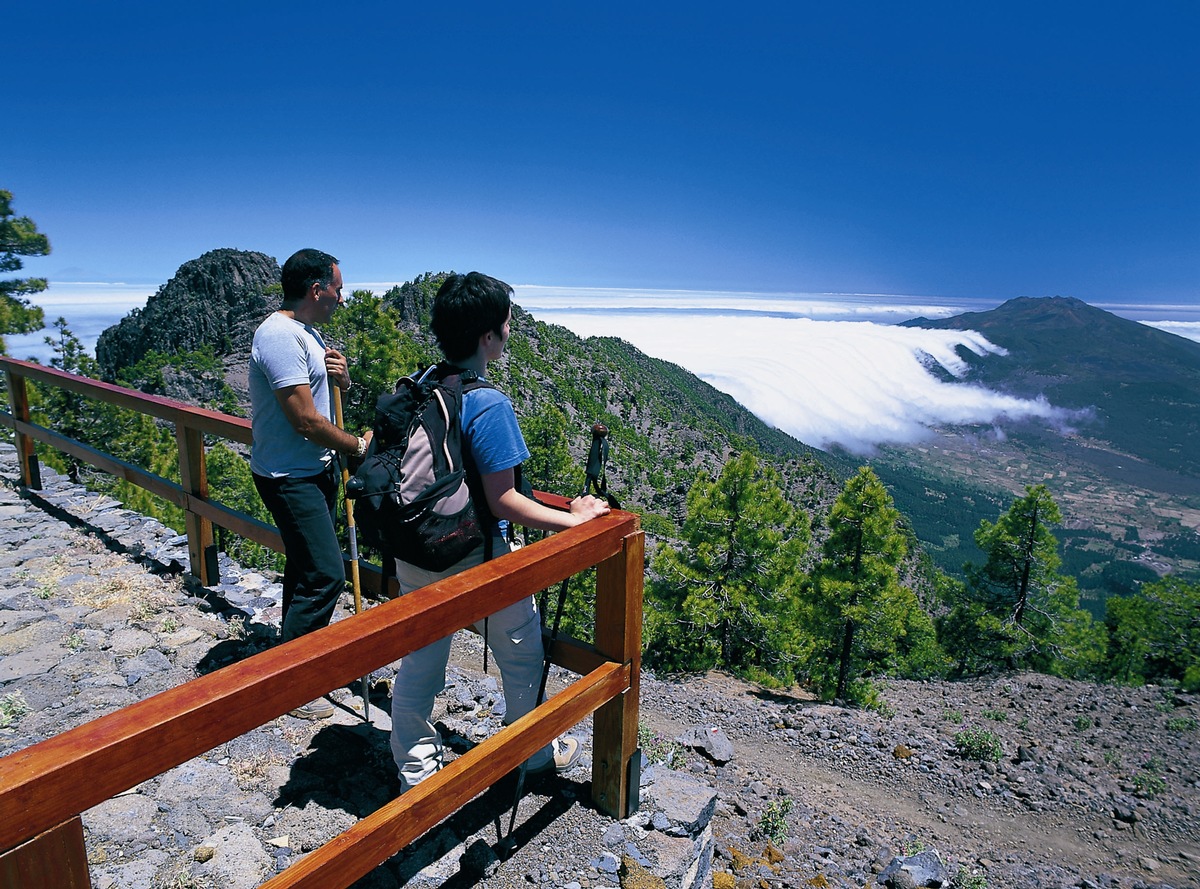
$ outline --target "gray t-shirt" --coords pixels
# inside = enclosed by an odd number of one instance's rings
[[[249,387],[252,409],[252,435],[251,468],[254,473],[265,477],[312,476],[324,471],[332,458],[332,450],[309,441],[295,431],[284,413],[275,393],[280,388],[304,384],[309,385],[317,412],[331,419],[328,375],[325,366],[325,343],[315,329],[275,311],[259,325],[254,335],[249,367]]]

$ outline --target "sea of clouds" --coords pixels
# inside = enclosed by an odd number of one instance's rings
[[[1003,421],[1034,417],[1058,425],[1069,423],[1072,416],[1044,400],[1015,398],[962,380],[968,368],[958,351],[961,347],[977,355],[1006,353],[975,331],[951,331],[894,326],[896,322],[916,317],[936,318],[993,307],[983,303],[869,295],[812,294],[776,295],[578,290],[560,288],[518,287],[515,300],[540,320],[561,325],[581,336],[611,336],[623,339],[651,355],[680,365],[731,396],[767,422],[812,445],[823,448],[836,444],[862,454],[879,445],[911,443],[929,436],[933,427],[944,424],[992,424],[1001,435]]]
[[[152,286],[117,283],[54,283],[45,291],[31,297],[29,301],[43,308],[45,328],[35,333],[5,336],[7,351],[10,357],[26,360],[35,360],[49,366],[55,353],[52,345],[45,342],[47,338],[53,339],[59,335],[53,326],[58,318],[64,318],[71,333],[79,339],[89,353],[94,356],[96,340],[106,328],[117,323],[133,309],[144,307],[149,295],[158,289]]]
[[[960,348],[979,355],[1005,353],[977,332],[899,327],[898,322],[919,317],[936,318],[996,308],[998,300],[859,294],[795,294],[516,286],[516,302],[540,320],[561,325],[581,336],[614,336],[628,341],[646,353],[680,365],[730,395],[767,422],[812,445],[824,448],[836,444],[864,454],[879,445],[919,442],[942,424],[990,424],[999,436],[1008,421],[1033,418],[1054,425],[1069,425],[1076,417],[1042,398],[1020,399],[965,381]],[[140,284],[56,284],[32,300],[43,307],[48,325],[61,315],[92,355],[99,333],[145,303],[153,288]],[[1200,310],[1193,306],[1096,304],[1111,312],[1200,342]],[[49,327],[40,333],[7,337],[9,355],[49,363],[54,352],[42,340],[53,332]],[[383,293],[393,285],[386,283],[348,284],[347,292],[362,289]]]

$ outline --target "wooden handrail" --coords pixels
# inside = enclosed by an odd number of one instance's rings
[[[32,362],[0,356],[0,364],[9,374],[44,383],[151,416],[244,444],[251,444],[251,424],[250,420],[191,405],[160,396],[150,395],[113,384],[69,373]]]
[[[592,794],[598,808],[616,817],[626,817],[637,808],[637,788],[630,769],[636,747],[644,544],[637,515],[616,511],[130,706],[0,759],[0,889],[16,889],[31,873],[52,874],[55,885],[89,887],[79,813],[312,699],[592,566],[596,567],[596,639],[590,646],[560,637],[553,649],[554,660],[586,675],[562,692],[265,885],[273,889],[348,886],[584,717],[594,712]],[[0,356],[8,383],[13,414],[3,414],[16,435],[23,482],[34,489],[40,485],[32,441],[42,441],[154,492],[185,509],[193,573],[205,579],[204,557],[214,523],[281,550],[277,529],[208,500],[202,432],[248,443],[249,421]],[[25,384],[30,378],[176,423],[181,485],[30,422]]]
[[[617,512],[552,537],[223,668],[0,759],[0,850],[17,842],[244,733],[283,713],[448,635],[520,599],[622,551],[625,536],[636,529],[636,516]]]

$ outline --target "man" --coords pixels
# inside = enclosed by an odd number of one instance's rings
[[[607,502],[588,495],[571,500],[569,512],[552,509],[525,496],[516,488],[516,468],[529,457],[510,400],[494,388],[482,387],[464,393],[461,419],[465,453],[471,456],[476,507],[493,537],[493,553],[508,551],[497,521],[550,531],[563,530],[609,512]],[[486,378],[487,365],[503,356],[510,329],[512,289],[507,284],[477,272],[451,276],[440,286],[433,305],[431,328],[448,362]],[[402,658],[393,688],[391,745],[404,791],[436,772],[444,762],[442,741],[430,720],[435,696],[444,686],[451,636]],[[537,703],[544,654],[539,616],[534,598],[530,596],[492,615],[488,620],[488,641],[501,672],[506,705],[505,722],[510,723],[531,711]],[[403,594],[484,562],[486,547],[482,546],[445,572],[429,572],[397,559],[397,578]],[[529,773],[567,769],[578,761],[582,749],[575,738],[563,738],[537,752],[527,763]]]
[[[314,326],[327,322],[342,301],[342,276],[336,258],[319,250],[305,249],[292,254],[282,268],[283,301],[280,309],[265,319],[255,332],[249,366],[249,385],[252,407],[252,439],[251,466],[256,488],[279,528],[285,552],[281,641],[288,641],[328,625],[345,581],[343,557],[335,527],[338,463],[335,454],[363,456],[371,434],[361,438],[338,428],[331,419],[330,383],[344,390],[351,386],[346,357],[327,346]],[[291,712],[295,716],[309,720],[332,716],[332,705],[322,698]]]

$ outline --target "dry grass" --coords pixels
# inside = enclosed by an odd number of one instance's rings
[[[208,877],[201,877],[191,874],[192,855],[186,855],[178,858],[156,874],[151,883],[151,889],[217,889],[217,884]]]
[[[134,605],[142,615],[134,614],[134,619],[142,619],[150,614],[161,610],[170,600],[161,592],[161,585],[157,579],[137,574],[128,574],[93,578],[76,585],[72,592],[73,601],[77,605],[98,609],[102,609],[120,605]],[[153,599],[159,599],[156,608]]]
[[[230,773],[241,790],[252,790],[262,779],[267,776],[273,766],[281,765],[288,761],[281,755],[274,752],[259,752],[242,759],[232,759],[229,764]]]
[[[136,621],[149,619],[173,603],[183,581],[179,578],[163,579],[146,573],[121,555],[107,551],[100,541],[83,537],[80,548],[96,558],[89,559],[92,576],[72,585],[69,594],[73,605],[101,609],[117,606],[132,606],[131,619]],[[25,578],[33,581],[35,597],[47,599],[60,591],[62,579],[77,571],[78,560],[72,558],[73,553],[60,553],[45,559],[34,559],[27,562],[22,572]]]

